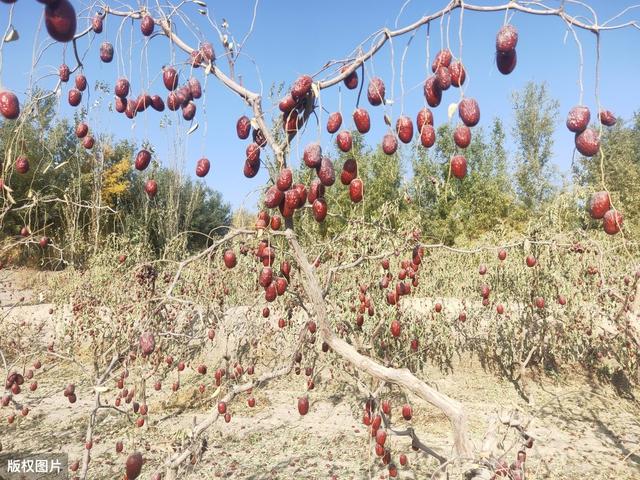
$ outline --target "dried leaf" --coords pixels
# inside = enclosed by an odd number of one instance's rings
[[[391,119],[388,114],[384,114],[384,121],[387,126],[392,126]]]
[[[196,131],[198,129],[199,125],[197,122],[193,124],[189,130],[188,129],[187,135],[189,135]]]
[[[458,104],[454,102],[454,103],[449,104],[447,112],[448,112],[448,119],[451,120],[456,111],[458,107]]]
[[[311,87],[313,94],[314,97],[318,97],[320,94],[320,89],[318,83],[314,83],[316,82],[312,83]]]
[[[17,30],[11,25],[5,37],[4,38],[4,42],[7,43],[14,41],[16,41],[19,39],[19,35]]]

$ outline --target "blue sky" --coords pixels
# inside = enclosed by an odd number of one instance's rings
[[[284,81],[287,86],[301,73],[315,74],[328,60],[346,58],[354,48],[381,27],[403,26],[446,5],[446,1],[410,1],[398,17],[405,0],[373,2],[363,0],[310,2],[283,0],[260,0],[253,32],[244,46],[245,55],[235,68],[246,87],[268,94],[271,85]],[[519,29],[518,66],[510,76],[502,76],[494,64],[495,34],[504,21],[504,13],[480,13],[464,11],[462,57],[468,74],[465,95],[478,99],[482,113],[480,125],[489,126],[493,117],[500,116],[509,132],[513,117],[509,95],[530,81],[547,81],[551,95],[561,102],[553,161],[561,172],[568,172],[573,152],[573,136],[564,128],[565,113],[579,101],[579,55],[573,36],[559,18],[526,15],[515,11],[511,21]],[[205,181],[235,207],[255,208],[256,191],[266,180],[264,168],[257,177],[248,181],[242,173],[246,143],[235,136],[235,123],[239,115],[251,113],[241,100],[212,79],[208,80],[206,98],[197,101],[199,130],[188,136],[183,135],[191,126],[177,113],[164,116],[151,110],[137,117],[135,123],[107,109],[112,97],[93,90],[83,98],[83,106],[90,107],[89,122],[95,133],[112,133],[118,138],[131,138],[139,142],[149,140],[155,147],[161,162],[181,168],[192,176],[197,159],[206,155],[213,165]],[[86,52],[85,72],[92,87],[97,80],[112,85],[120,75],[128,75],[135,93],[145,90],[167,97],[159,73],[163,64],[185,61],[183,52],[172,52],[165,38],[157,37],[146,46],[137,24],[109,18],[101,35],[90,35],[80,42],[80,52]],[[55,73],[62,59],[74,66],[71,48],[57,43],[46,50],[35,70],[31,70],[33,53],[49,42],[43,27],[38,33],[43,7],[35,1],[21,0],[15,4],[13,24],[22,38],[4,46],[3,87],[16,91],[22,100],[30,81],[48,89],[55,84]],[[637,29],[603,32],[601,40],[600,104],[628,120],[640,105],[640,92],[637,87],[640,74],[640,58],[637,53],[640,37]],[[366,67],[366,75],[378,75],[386,82],[387,94],[395,103],[386,110],[394,120],[402,111],[414,118],[417,111],[425,105],[421,87],[430,70],[426,70],[426,27],[419,29],[407,51],[404,66],[404,97],[400,85],[400,63],[409,36],[393,39],[394,78],[390,43]],[[249,29],[254,2],[247,0],[228,2],[209,0],[209,8],[218,23],[225,17],[234,36],[240,41]],[[595,35],[582,31],[577,32],[584,49],[584,76],[585,102],[595,115]],[[183,9],[196,28],[179,27],[179,32],[189,44],[197,44],[197,29],[212,42],[218,53],[222,51],[216,33],[192,4]],[[322,91],[322,105],[331,112],[340,106],[348,127],[358,94],[343,87]],[[305,144],[320,138],[324,147],[333,148],[333,139],[324,131],[325,113],[319,130],[313,120],[292,146],[292,163],[297,164]],[[372,117],[372,130],[366,135],[371,144],[378,143],[387,129],[383,122],[384,107],[372,107],[364,102]],[[634,2],[597,0],[591,2],[602,22]],[[450,88],[435,112],[436,125],[446,121],[447,104],[459,101],[460,90]],[[460,13],[457,9],[450,18],[448,42],[455,55],[461,50],[458,40]],[[116,45],[116,57],[110,65],[98,61],[98,45],[107,39]],[[430,60],[441,47],[441,22],[435,21],[430,28]],[[79,29],[87,26],[92,13],[82,3],[71,0],[79,14]],[[68,87],[64,87],[58,113],[66,117],[74,114],[66,100]],[[9,6],[0,3],[0,28],[6,28]],[[640,18],[640,8],[628,12],[620,21]],[[588,16],[589,11],[577,9],[575,13]],[[201,70],[194,74],[205,84]],[[478,0],[476,4],[503,3]],[[265,97],[265,110],[272,108]],[[447,41],[445,22],[442,38]],[[225,61],[217,64],[227,71]]]

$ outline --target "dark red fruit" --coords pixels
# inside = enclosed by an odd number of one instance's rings
[[[410,405],[406,404],[402,406],[402,415],[405,420],[411,420],[412,416],[412,409]]]
[[[393,320],[390,327],[391,334],[396,338],[400,336],[401,330],[401,325],[399,321],[397,320]],[[391,304],[395,304],[395,300],[394,302]]]
[[[471,141],[471,132],[469,128],[465,125],[458,125],[454,133],[454,141],[458,147],[463,148],[467,148]]]
[[[258,172],[260,167],[260,163],[255,164],[257,165],[252,165],[247,161],[246,160],[244,166],[243,170],[243,174],[248,178],[252,178],[256,176]]]
[[[113,60],[114,50],[113,46],[111,43],[107,42],[103,42],[100,47],[100,59],[105,63],[109,63]]]
[[[158,186],[156,181],[152,179],[149,179],[145,184],[145,192],[148,196],[150,198],[154,198],[156,195],[158,190]]]
[[[293,190],[295,190],[297,195],[298,195],[298,202],[296,206],[296,208],[302,208],[306,202],[307,200],[307,188],[301,183],[295,183],[297,184],[293,185]]]
[[[153,33],[155,25],[153,18],[149,15],[145,15],[142,19],[140,26],[141,31],[144,36],[151,36]]]
[[[451,85],[451,75],[449,69],[446,67],[439,67],[435,74],[437,85],[442,91],[447,90]]]
[[[299,414],[304,416],[308,413],[309,407],[309,401],[307,396],[303,396],[298,398],[298,408]]]
[[[518,40],[518,33],[516,28],[512,25],[506,25],[501,27],[496,37],[496,52],[507,53],[515,50]]]
[[[416,124],[419,132],[421,132],[425,124],[433,126],[433,115],[430,109],[425,107],[420,110],[417,115],[416,120]]]
[[[617,234],[620,230],[622,226],[623,222],[623,215],[618,211],[613,209],[606,212],[603,218],[603,226],[604,230],[607,234],[612,235]]]
[[[358,84],[358,76],[356,71],[354,71],[349,74],[345,78],[343,81],[345,86],[349,89],[353,90],[353,89],[357,88]],[[348,66],[344,66],[341,70],[341,72],[343,72],[348,69]]]
[[[71,89],[68,93],[68,101],[71,106],[75,107],[79,105],[82,99],[82,94],[79,90],[75,89]]]
[[[236,266],[237,262],[236,256],[234,251],[229,249],[224,252],[223,259],[225,266],[230,269],[234,268]]]
[[[296,133],[298,130],[299,124],[300,126],[303,118],[298,118],[298,111],[294,110],[287,114],[283,114],[283,127],[286,133],[291,135]]]
[[[260,150],[259,146],[255,143],[250,143],[247,147],[245,151],[246,155],[246,162],[252,166],[259,166],[260,162]]]
[[[465,98],[460,101],[458,108],[459,115],[463,122],[466,126],[471,127],[477,125],[480,119],[480,111],[479,106],[476,100],[472,98]]]
[[[187,121],[191,121],[195,117],[196,111],[196,107],[195,103],[194,103],[190,101],[190,102],[182,107],[182,112],[183,118]]]
[[[617,121],[616,117],[615,116],[611,111],[607,110],[602,110],[599,114],[599,118],[601,123],[606,126],[610,127],[615,125]]]
[[[420,137],[421,143],[425,148],[429,148],[434,145],[436,137],[435,129],[429,124],[423,126]]]
[[[342,130],[337,136],[336,139],[337,147],[343,152],[349,152],[352,147],[352,137],[350,132]]]
[[[313,202],[312,207],[314,219],[318,222],[322,222],[326,218],[327,212],[327,204],[324,198],[320,197],[322,198],[318,198]]]
[[[134,480],[140,475],[143,463],[144,462],[141,453],[135,452],[127,458],[125,467],[127,480]]]
[[[238,120],[236,126],[236,131],[238,138],[242,139],[246,139],[249,137],[251,130],[251,124],[250,119],[246,116],[241,116]]]
[[[155,349],[156,344],[155,343],[155,338],[152,332],[145,332],[141,334],[139,341],[140,348],[144,356],[145,355],[150,355]]]
[[[140,171],[145,170],[149,166],[151,159],[151,155],[149,151],[143,149],[137,153],[135,161],[135,168]]]
[[[166,103],[169,110],[174,111],[178,110],[182,106],[184,99],[181,94],[174,91],[168,94]]]
[[[413,125],[411,119],[407,116],[402,116],[397,119],[396,125],[396,130],[398,137],[403,143],[407,144],[411,142],[413,135]]]
[[[93,136],[89,135],[84,138],[82,143],[84,148],[89,150],[92,149],[95,144],[95,140]]]
[[[4,118],[9,119],[14,119],[18,118],[20,112],[20,108],[18,99],[16,95],[11,92],[4,90],[0,91],[0,113]]]
[[[275,186],[271,186],[265,193],[264,204],[266,208],[274,208],[278,207],[284,198],[284,193]]]
[[[370,129],[370,118],[368,113],[364,108],[359,108],[354,111],[353,115],[353,119],[355,124],[358,131],[363,134],[367,133]]]
[[[357,164],[354,158],[350,158],[345,161],[341,174],[340,178],[342,185],[349,185],[353,179],[357,177]]]
[[[136,111],[138,113],[142,112],[151,105],[151,97],[147,94],[140,94],[135,101],[135,105]]]
[[[17,172],[21,174],[25,174],[29,171],[30,167],[28,159],[25,155],[21,155],[17,157],[15,164],[15,168]]]
[[[167,67],[163,69],[163,82],[166,88],[171,91],[175,90],[177,88],[179,79],[179,75],[175,68],[171,67]]]
[[[81,92],[86,90],[87,86],[87,80],[85,76],[81,74],[78,74],[75,78],[75,85],[77,89],[81,91]]]
[[[313,204],[317,198],[321,198],[324,197],[325,190],[325,186],[321,182],[320,180],[316,178],[312,181],[309,189],[308,198],[308,203]]]
[[[526,262],[527,266],[531,268],[535,266],[537,262],[536,258],[532,255],[528,255],[526,258]]]
[[[515,68],[517,64],[517,55],[516,50],[514,50],[506,53],[496,52],[496,64],[498,69],[503,75],[507,75],[511,73]]]
[[[125,78],[121,78],[116,81],[114,92],[117,97],[123,98],[127,97],[130,91],[130,85],[129,81]]]
[[[80,122],[76,127],[75,133],[78,138],[83,138],[88,134],[89,128],[87,124],[83,122]]]
[[[397,150],[398,144],[396,136],[392,133],[388,133],[384,135],[382,143],[382,149],[385,154],[390,155],[394,154]]]
[[[313,81],[311,77],[307,75],[304,75],[296,79],[291,89],[291,94],[293,98],[297,101],[306,96],[309,92]]]
[[[194,49],[194,50],[190,52],[189,59],[188,61],[193,68],[199,68],[201,64],[204,59],[202,54],[203,53],[199,51]]]
[[[605,191],[600,191],[602,192],[597,192],[592,195],[589,205],[589,212],[592,218],[597,219],[601,219],[605,216],[606,212],[611,209],[611,202],[610,198],[609,193]]]
[[[59,42],[68,42],[72,40],[76,32],[77,23],[75,9],[68,0],[60,0],[49,3],[45,8],[45,25],[50,36],[55,40]]]
[[[451,171],[454,176],[459,179],[463,179],[466,175],[467,171],[467,163],[465,157],[461,155],[455,155],[451,160]]]
[[[354,178],[349,185],[349,195],[352,202],[358,203],[362,200],[363,196],[363,191],[364,189],[362,180],[358,178]]]
[[[443,49],[438,52],[432,64],[432,72],[436,72],[439,67],[449,67],[452,59],[452,52],[448,49]]]
[[[335,112],[330,114],[327,122],[327,131],[332,134],[338,131],[342,124],[342,116],[339,112]]]
[[[319,143],[311,143],[306,146],[303,153],[303,160],[306,166],[310,168],[316,168],[321,165],[322,157],[322,151],[321,147]]]
[[[279,109],[284,113],[288,113],[292,111],[296,106],[297,102],[296,101],[290,93],[288,93],[284,98],[280,100],[279,105]]]
[[[280,216],[276,215],[275,215],[271,217],[270,226],[271,229],[276,231],[281,229],[282,224],[282,220]],[[277,288],[280,284],[280,283],[279,281],[276,286]],[[285,287],[286,285],[286,280],[283,279],[285,283]],[[278,289],[278,294],[280,294],[280,292]],[[281,292],[284,293],[284,290]]]
[[[103,19],[100,15],[96,14],[92,19],[92,28],[95,33],[98,34],[102,33],[103,29]]]
[[[200,83],[198,79],[194,77],[190,77],[187,83],[188,88],[193,99],[197,99],[201,98],[202,94],[202,88]]]
[[[384,102],[385,94],[385,86],[382,80],[378,77],[373,77],[369,83],[367,91],[367,97],[370,104],[374,106],[378,106]]]
[[[127,108],[127,100],[119,97],[115,97],[115,109],[118,113],[122,113],[126,112]]]
[[[206,158],[202,158],[197,161],[196,170],[196,175],[199,177],[204,177],[209,173],[210,167],[210,161]]]
[[[199,50],[202,57],[206,60],[210,62],[214,62],[216,58],[215,52],[213,46],[210,42],[203,42],[200,46]]]
[[[455,87],[460,87],[465,82],[466,76],[466,72],[462,63],[458,61],[453,61],[449,67],[449,71],[451,76],[451,84]]]
[[[293,177],[292,170],[288,168],[283,168],[280,172],[277,179],[276,184],[277,189],[283,192],[287,190],[291,187]]]
[[[575,145],[577,150],[583,155],[589,157],[593,156],[597,154],[600,148],[600,141],[598,133],[592,128],[588,128],[580,133],[576,134],[575,141]]]
[[[333,163],[329,157],[323,157],[320,165],[317,169],[317,175],[321,182],[325,186],[332,186],[335,181],[335,173]]]
[[[59,77],[61,81],[67,83],[70,77],[70,71],[69,67],[65,64],[61,64],[59,68]]]
[[[151,105],[153,109],[159,112],[160,112],[164,111],[165,107],[164,101],[163,101],[161,97],[157,95],[153,95],[151,98]]]
[[[583,132],[587,127],[589,123],[590,119],[590,112],[587,106],[574,106],[570,111],[567,117],[566,121],[566,125],[569,130],[573,132],[578,133]]]
[[[425,82],[424,87],[424,95],[427,102],[429,106],[433,108],[437,107],[440,103],[442,98],[442,91],[437,84],[436,77],[431,75]]]

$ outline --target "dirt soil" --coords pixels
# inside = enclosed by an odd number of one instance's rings
[[[293,373],[253,392],[257,406],[248,408],[245,394],[239,396],[228,409],[233,413],[230,424],[219,419],[206,433],[206,449],[198,461],[178,478],[186,480],[224,478],[255,479],[363,479],[389,477],[375,456],[370,438],[361,422],[362,408],[344,382],[326,371],[321,373],[309,395],[311,404],[308,415],[302,417],[297,413],[296,398],[306,392],[304,370],[298,377]],[[640,479],[640,404],[636,399],[638,391],[628,391],[623,395],[611,385],[600,384],[577,373],[568,378],[533,380],[529,387],[533,401],[528,403],[518,393],[512,384],[482,370],[474,359],[461,359],[451,375],[430,368],[420,375],[431,384],[461,402],[467,411],[474,440],[479,445],[486,430],[488,420],[495,412],[518,411],[522,417],[532,419],[529,429],[536,441],[527,458],[527,479]],[[0,446],[2,451],[67,452],[72,461],[82,457],[88,415],[93,405],[93,389],[77,364],[69,362],[48,362],[45,353],[48,336],[57,326],[51,324],[50,305],[40,301],[33,272],[0,270],[0,335],[7,335],[7,326],[45,324],[38,341],[43,345],[43,368],[36,372],[37,390],[30,393],[27,380],[15,404],[0,408]],[[153,392],[148,398],[149,416],[143,428],[133,426],[136,417],[127,404],[128,417],[111,409],[100,411],[88,479],[121,479],[126,455],[138,448],[150,464],[157,465],[188,437],[191,426],[216,407],[217,398],[210,374],[204,395],[197,390],[202,378],[193,372],[181,377],[181,389],[170,397],[171,379],[166,379],[161,392]],[[446,455],[451,452],[450,430],[446,418],[431,406],[409,397],[414,413],[411,423],[403,421],[398,410],[405,399],[393,398],[393,416],[399,428],[411,424],[423,442]],[[396,464],[399,453],[408,454],[408,467],[398,467],[400,479],[431,479],[436,463],[422,454],[411,450],[409,437],[392,437],[389,441]],[[76,383],[77,403],[70,405],[61,390],[70,380]],[[115,454],[115,440],[124,441],[125,453]],[[518,442],[505,458],[511,463],[519,447]],[[24,418],[18,410],[24,404],[29,405],[30,413]],[[144,468],[140,478],[151,479],[152,469]],[[16,413],[16,421],[9,426],[5,418]],[[513,435],[504,441],[504,448],[511,446]]]

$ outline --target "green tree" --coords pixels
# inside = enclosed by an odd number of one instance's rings
[[[428,151],[417,145],[413,163],[414,174],[411,184],[411,195],[415,210],[422,220],[423,232],[434,239],[450,244],[477,238],[486,232],[509,225],[514,225],[512,219],[516,212],[515,195],[507,170],[507,158],[504,146],[505,138],[504,130],[500,121],[495,119],[488,140],[482,128],[473,129],[471,145],[463,150],[457,147],[453,140],[453,128],[449,125],[443,125],[438,128],[436,146]],[[458,154],[464,155],[468,165],[468,174],[462,181],[449,175],[449,163],[452,156]]]
[[[517,147],[515,162],[516,190],[519,198],[528,210],[532,211],[538,208],[553,194],[552,173],[549,163],[553,152],[553,136],[555,123],[558,117],[559,109],[559,102],[549,96],[546,83],[537,84],[530,81],[522,90],[513,93],[512,98],[515,120],[512,131]]]

